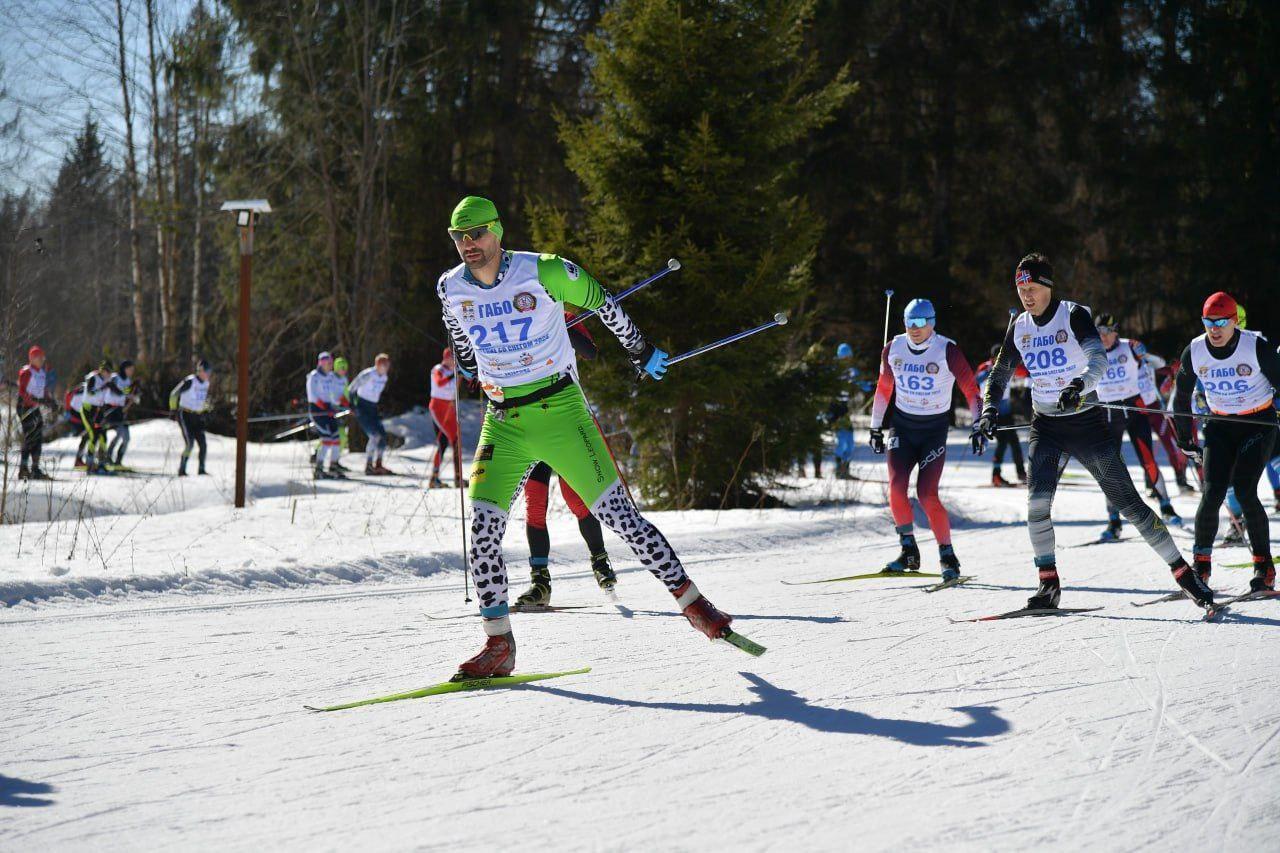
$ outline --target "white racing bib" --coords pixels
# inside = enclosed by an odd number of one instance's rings
[[[947,346],[951,343],[949,339],[935,333],[919,352],[914,351],[905,332],[894,337],[889,346],[888,361],[894,380],[894,407],[911,415],[927,416],[945,413],[950,409],[955,378],[947,362]]]
[[[29,378],[27,386],[27,393],[33,398],[40,401],[45,395],[47,384],[47,377],[46,370],[42,368],[40,369],[31,368],[29,374]]]
[[[1155,370],[1149,362],[1145,360],[1141,363],[1138,380],[1139,394],[1143,403],[1149,406],[1160,401],[1156,380]]]
[[[1072,380],[1086,371],[1087,359],[1070,326],[1070,311],[1076,304],[1065,300],[1060,302],[1054,317],[1045,326],[1038,326],[1028,312],[1021,313],[1015,321],[1014,341],[1031,378],[1031,390],[1034,401],[1051,407],[1056,404],[1063,389]]]
[[[1276,391],[1261,371],[1257,355],[1261,337],[1258,333],[1240,329],[1240,339],[1234,352],[1225,359],[1216,358],[1209,350],[1206,334],[1202,334],[1193,340],[1190,346],[1192,369],[1203,387],[1210,410],[1214,413],[1227,415],[1250,413],[1272,406]]]
[[[1108,366],[1096,389],[1099,402],[1119,402],[1140,395],[1141,363],[1136,356],[1131,341],[1126,338],[1118,338],[1116,346],[1107,352]]]
[[[538,255],[530,252],[512,252],[504,275],[490,288],[471,283],[465,276],[465,265],[460,265],[448,273],[444,281],[443,292],[447,305],[475,349],[481,385],[490,398],[500,402],[505,396],[505,388],[576,371],[576,359],[565,324],[563,308],[543,287],[538,278]]]
[[[193,374],[188,377],[191,381],[191,385],[186,390],[181,392],[179,400],[181,408],[193,412],[202,412],[205,408],[209,388],[209,384]]]

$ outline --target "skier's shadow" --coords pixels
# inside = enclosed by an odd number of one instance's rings
[[[36,807],[49,806],[55,804],[53,800],[38,795],[50,794],[55,790],[54,786],[46,783],[33,782],[0,774],[0,807]]]
[[[754,702],[739,704],[709,703],[654,702],[602,696],[540,685],[527,685],[529,689],[586,702],[621,707],[754,716],[769,720],[798,723],[816,731],[833,734],[856,734],[894,739],[906,744],[922,746],[983,747],[986,743],[978,739],[994,737],[1008,732],[1012,727],[990,706],[969,706],[951,709],[969,717],[969,721],[961,725],[949,725],[905,719],[880,718],[859,711],[813,705],[794,691],[779,688],[754,673],[740,672],[751,684],[750,690],[758,697]]]

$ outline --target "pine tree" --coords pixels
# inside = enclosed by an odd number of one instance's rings
[[[600,276],[621,285],[660,267],[670,255],[680,258],[684,269],[627,307],[655,345],[676,353],[766,321],[776,312],[799,310],[814,287],[810,265],[823,226],[794,185],[806,141],[856,89],[843,70],[827,81],[814,80],[815,63],[803,45],[814,8],[809,0],[685,0],[622,0],[605,15],[591,44],[597,116],[561,128],[570,166],[582,183],[589,241],[575,256]],[[623,416],[638,449],[637,477],[655,504],[677,507],[745,505],[761,500],[770,475],[788,469],[813,442],[830,387],[802,364],[804,321],[717,351],[674,368],[663,381],[634,392],[629,383],[599,382],[592,394]],[[538,244],[570,251],[575,244],[562,217],[543,211]]]

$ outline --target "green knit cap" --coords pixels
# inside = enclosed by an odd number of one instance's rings
[[[496,205],[491,201],[485,198],[477,196],[467,196],[460,201],[453,211],[450,222],[450,228],[460,230],[488,224],[490,230],[501,240],[503,230]]]

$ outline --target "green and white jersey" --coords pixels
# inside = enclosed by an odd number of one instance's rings
[[[576,376],[576,357],[565,325],[564,302],[595,311],[629,351],[638,353],[645,345],[642,337],[605,289],[587,271],[556,255],[506,251],[496,281],[486,286],[474,278],[463,263],[443,274],[436,289],[442,304],[444,320],[463,365],[474,359],[482,386],[489,398],[500,401],[508,396],[517,397],[564,375]]]

